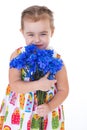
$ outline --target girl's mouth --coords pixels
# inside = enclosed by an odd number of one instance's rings
[[[43,49],[43,45],[36,45],[38,48]]]

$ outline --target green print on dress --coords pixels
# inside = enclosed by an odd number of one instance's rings
[[[6,107],[5,118],[4,116],[4,121],[6,121],[8,114],[8,107]]]
[[[39,125],[40,120],[40,116],[37,115],[39,114],[34,114],[32,118],[32,122],[31,126],[32,130],[39,130],[40,124]]]
[[[20,129],[19,130],[23,129],[22,128],[23,123],[24,119],[24,113],[23,113],[20,120]]]
[[[58,130],[59,124],[58,114],[57,111],[53,111],[52,114],[52,130]]]

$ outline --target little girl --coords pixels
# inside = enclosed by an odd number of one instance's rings
[[[26,75],[26,71],[23,69],[18,69],[13,67],[9,67],[9,84],[6,91],[6,95],[4,99],[3,100],[0,111],[0,130],[64,130],[64,115],[63,106],[62,104],[68,95],[68,91],[69,89],[67,75],[66,69],[64,63],[60,71],[58,71],[55,75],[55,79],[50,80],[48,79],[49,73],[49,72],[44,76],[37,80],[33,81],[29,80],[29,79]],[[22,12],[21,19],[21,27],[20,31],[21,31],[24,37],[26,45],[31,45],[32,43],[38,48],[42,50],[45,49],[49,49],[50,38],[53,36],[54,30],[54,24],[53,13],[51,10],[44,6],[31,6],[26,9]],[[47,93],[46,98],[46,102],[40,105],[38,105],[36,91],[38,91],[39,90],[44,91]],[[23,49],[22,47],[15,50],[16,51],[12,53],[10,60],[10,62],[18,56],[23,53]],[[43,126],[40,126],[40,119],[43,118]],[[60,59],[60,55],[55,53],[54,56]]]

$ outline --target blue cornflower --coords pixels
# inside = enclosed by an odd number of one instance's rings
[[[27,76],[31,77],[29,78],[34,77],[33,75],[37,72],[43,73],[42,75],[44,76],[47,72],[51,72],[50,73],[51,76],[48,76],[52,78],[52,74],[54,78],[54,76],[57,72],[57,71],[61,70],[61,69],[63,65],[63,61],[59,58],[57,58],[53,57],[54,53],[54,51],[49,49],[50,50],[42,49],[41,49],[37,48],[33,43],[32,45],[28,45],[24,47],[24,51],[18,55],[18,56],[11,60],[10,64],[10,68],[13,68],[11,67],[15,68],[19,69],[19,70],[23,68],[25,69],[26,67],[26,65],[29,70],[27,72]],[[33,79],[34,81],[34,78]]]

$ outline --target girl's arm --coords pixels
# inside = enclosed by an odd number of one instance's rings
[[[57,83],[57,87],[58,91],[51,101],[49,103],[45,104],[43,104],[37,107],[37,113],[41,116],[45,116],[46,115],[51,111],[57,107],[61,104],[62,104],[64,100],[65,100],[68,95],[69,89],[68,81],[67,74],[65,66],[63,66],[61,70],[56,74]]]
[[[9,83],[12,91],[13,91],[17,93],[24,93],[31,92],[37,90],[47,91],[50,90],[51,87],[54,83],[55,85],[56,80],[49,80],[47,79],[48,75],[49,74],[46,75],[42,78],[40,80],[28,82],[29,81],[22,81],[21,78],[21,71],[17,69],[13,68],[9,68]],[[11,55],[10,61],[11,60],[18,55],[16,51]]]
[[[65,66],[63,66],[62,70],[59,71],[56,75],[57,83],[57,87],[58,91],[52,100],[48,103],[50,110],[52,110],[56,108],[58,106],[63,103],[63,102],[66,98],[67,97],[69,92],[69,88],[67,74]]]

